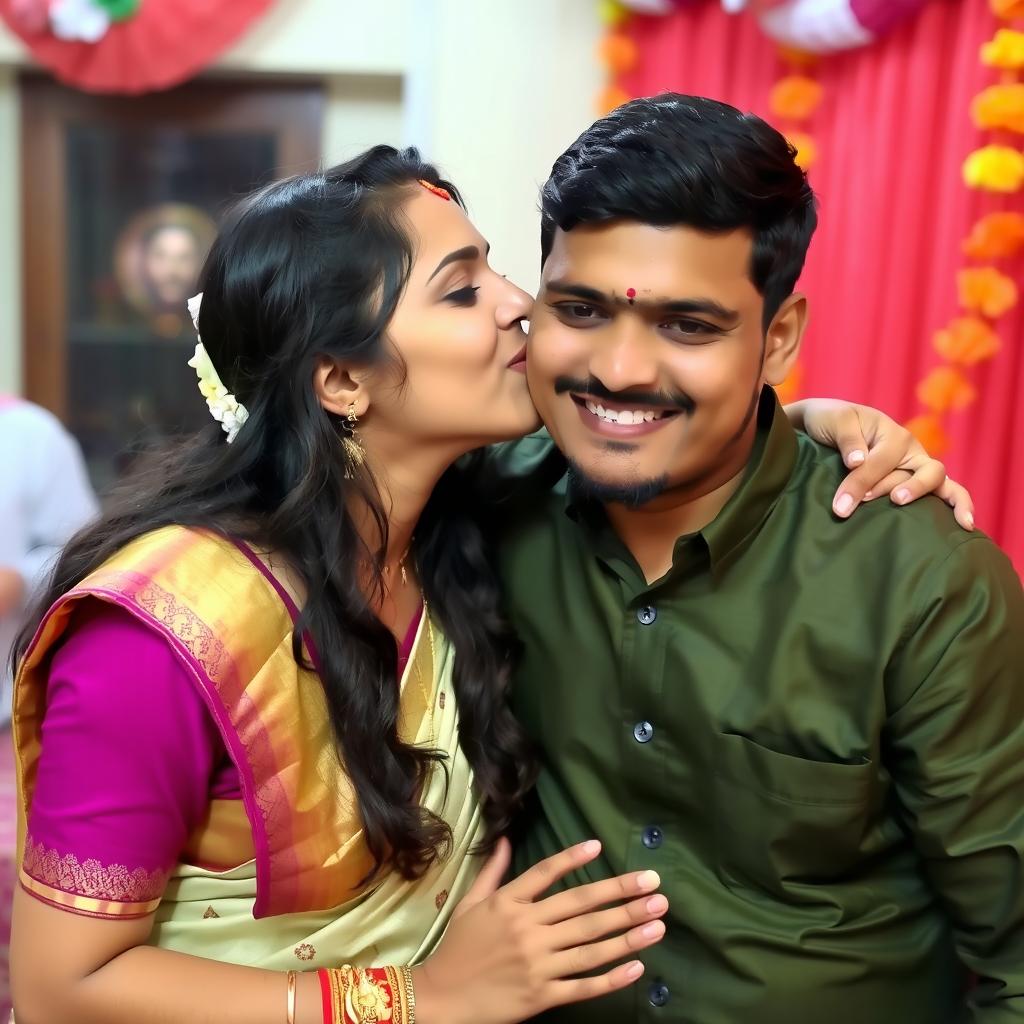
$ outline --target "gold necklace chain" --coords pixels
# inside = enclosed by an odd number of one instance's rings
[[[408,577],[405,563],[411,549],[411,541],[410,544],[397,562],[395,567],[399,569],[403,586],[408,584]],[[389,576],[391,572],[391,567],[385,565],[382,571],[385,576]]]

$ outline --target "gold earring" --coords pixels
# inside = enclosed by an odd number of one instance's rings
[[[347,462],[344,474],[345,479],[353,479],[355,472],[365,461],[365,450],[356,432],[356,426],[358,422],[358,418],[355,412],[355,405],[351,404],[347,415],[346,422],[343,426],[342,444]]]

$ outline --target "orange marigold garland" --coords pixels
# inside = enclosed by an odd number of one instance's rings
[[[919,383],[917,390],[917,396],[922,405],[935,413],[961,410],[973,402],[977,396],[975,387],[960,370],[952,366],[938,366]]]
[[[596,104],[598,114],[603,116],[630,100],[632,96],[620,84],[621,77],[635,69],[639,59],[639,51],[636,43],[626,30],[630,16],[629,10],[616,0],[601,0],[599,9],[605,32],[598,46],[598,56],[607,73],[607,83],[597,97]]]
[[[977,390],[964,371],[996,356],[1002,344],[993,323],[1019,303],[1019,289],[1015,280],[990,263],[1011,258],[1024,251],[1024,214],[1012,210],[988,213],[977,221],[961,248],[968,258],[988,264],[963,268],[957,275],[959,305],[963,313],[933,335],[933,347],[944,362],[930,371],[917,387],[917,399],[928,412],[913,418],[907,426],[932,454],[942,454],[949,445],[943,418],[972,404],[977,398]],[[1002,80],[983,89],[971,103],[971,115],[976,127],[999,135],[967,156],[962,170],[966,186],[995,194],[1019,194],[1024,185],[1024,159],[1019,136],[1024,135],[1024,84],[1017,79],[1024,66],[1024,33],[1006,25],[979,49],[982,64],[999,70]],[[1024,0],[989,0],[993,12],[1002,19],[1024,17]]]
[[[941,453],[947,450],[949,445],[948,437],[939,415],[927,414],[914,417],[905,424],[910,431],[921,443],[929,453]]]
[[[818,146],[813,136],[805,132],[794,131],[787,134],[788,140],[795,150],[795,162],[803,171],[808,172],[818,160],[819,152]]]
[[[963,244],[964,253],[975,260],[991,260],[1012,258],[1024,249],[1024,214],[1012,211],[1002,211],[989,214],[981,218],[974,226],[969,236]]]
[[[1016,193],[1024,183],[1024,153],[1010,146],[992,144],[972,152],[965,161],[963,171],[965,183],[970,187],[997,193]]]
[[[620,31],[607,32],[600,44],[599,50],[602,62],[611,74],[617,76],[629,73],[636,67],[639,57],[638,47],[634,40],[624,32]]]
[[[805,121],[811,118],[820,105],[823,97],[823,88],[816,80],[803,74],[790,74],[779,80],[772,89],[769,101],[770,108],[776,116],[792,121]]]
[[[1016,18],[1024,18],[1024,0],[990,0],[991,8],[994,14],[998,17],[1009,20]]]
[[[1009,28],[1001,28],[996,33],[993,39],[981,47],[981,59],[985,65],[1007,71],[1019,71],[1024,69],[1024,32],[1017,31]]]
[[[818,160],[819,148],[808,126],[823,101],[824,89],[813,76],[817,61],[817,56],[786,46],[780,46],[777,51],[786,71],[771,89],[768,102],[770,111],[777,125],[795,151],[795,162],[803,170],[808,173]],[[797,362],[787,378],[776,390],[778,397],[784,404],[800,397],[803,381],[802,366]]]
[[[973,366],[996,355],[1000,348],[1000,340],[998,335],[988,322],[978,317],[963,317],[954,319],[947,327],[936,332],[933,339],[934,348],[946,361],[964,366]]]
[[[1015,82],[990,86],[976,96],[971,108],[973,120],[979,128],[991,130],[1005,130],[1019,133],[1024,132],[1024,83]]]
[[[958,274],[958,287],[961,307],[966,310],[979,313],[992,320],[998,319],[1015,306],[1018,301],[1018,288],[1014,280],[993,267],[962,269]]]

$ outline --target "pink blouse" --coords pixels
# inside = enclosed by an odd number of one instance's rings
[[[48,681],[37,779],[29,813],[26,871],[34,876],[33,865],[52,865],[59,859],[75,865],[76,871],[90,859],[107,869],[124,866],[130,871],[167,872],[177,864],[190,836],[204,822],[210,799],[241,799],[239,778],[213,720],[195,685],[164,639],[121,608],[97,599],[80,603],[63,642],[53,656]],[[400,671],[408,659],[422,613],[421,608],[400,648]],[[269,577],[295,616],[294,604],[256,558],[251,559]]]

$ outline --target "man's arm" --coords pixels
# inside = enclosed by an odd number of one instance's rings
[[[1020,581],[1006,557],[985,537],[966,537],[945,560],[929,569],[916,589],[920,599],[917,624],[890,666],[887,682],[891,710],[887,728],[888,763],[905,817],[930,880],[952,926],[959,956],[980,981],[969,997],[973,1021],[983,1024],[1024,1021],[1024,601]]]

